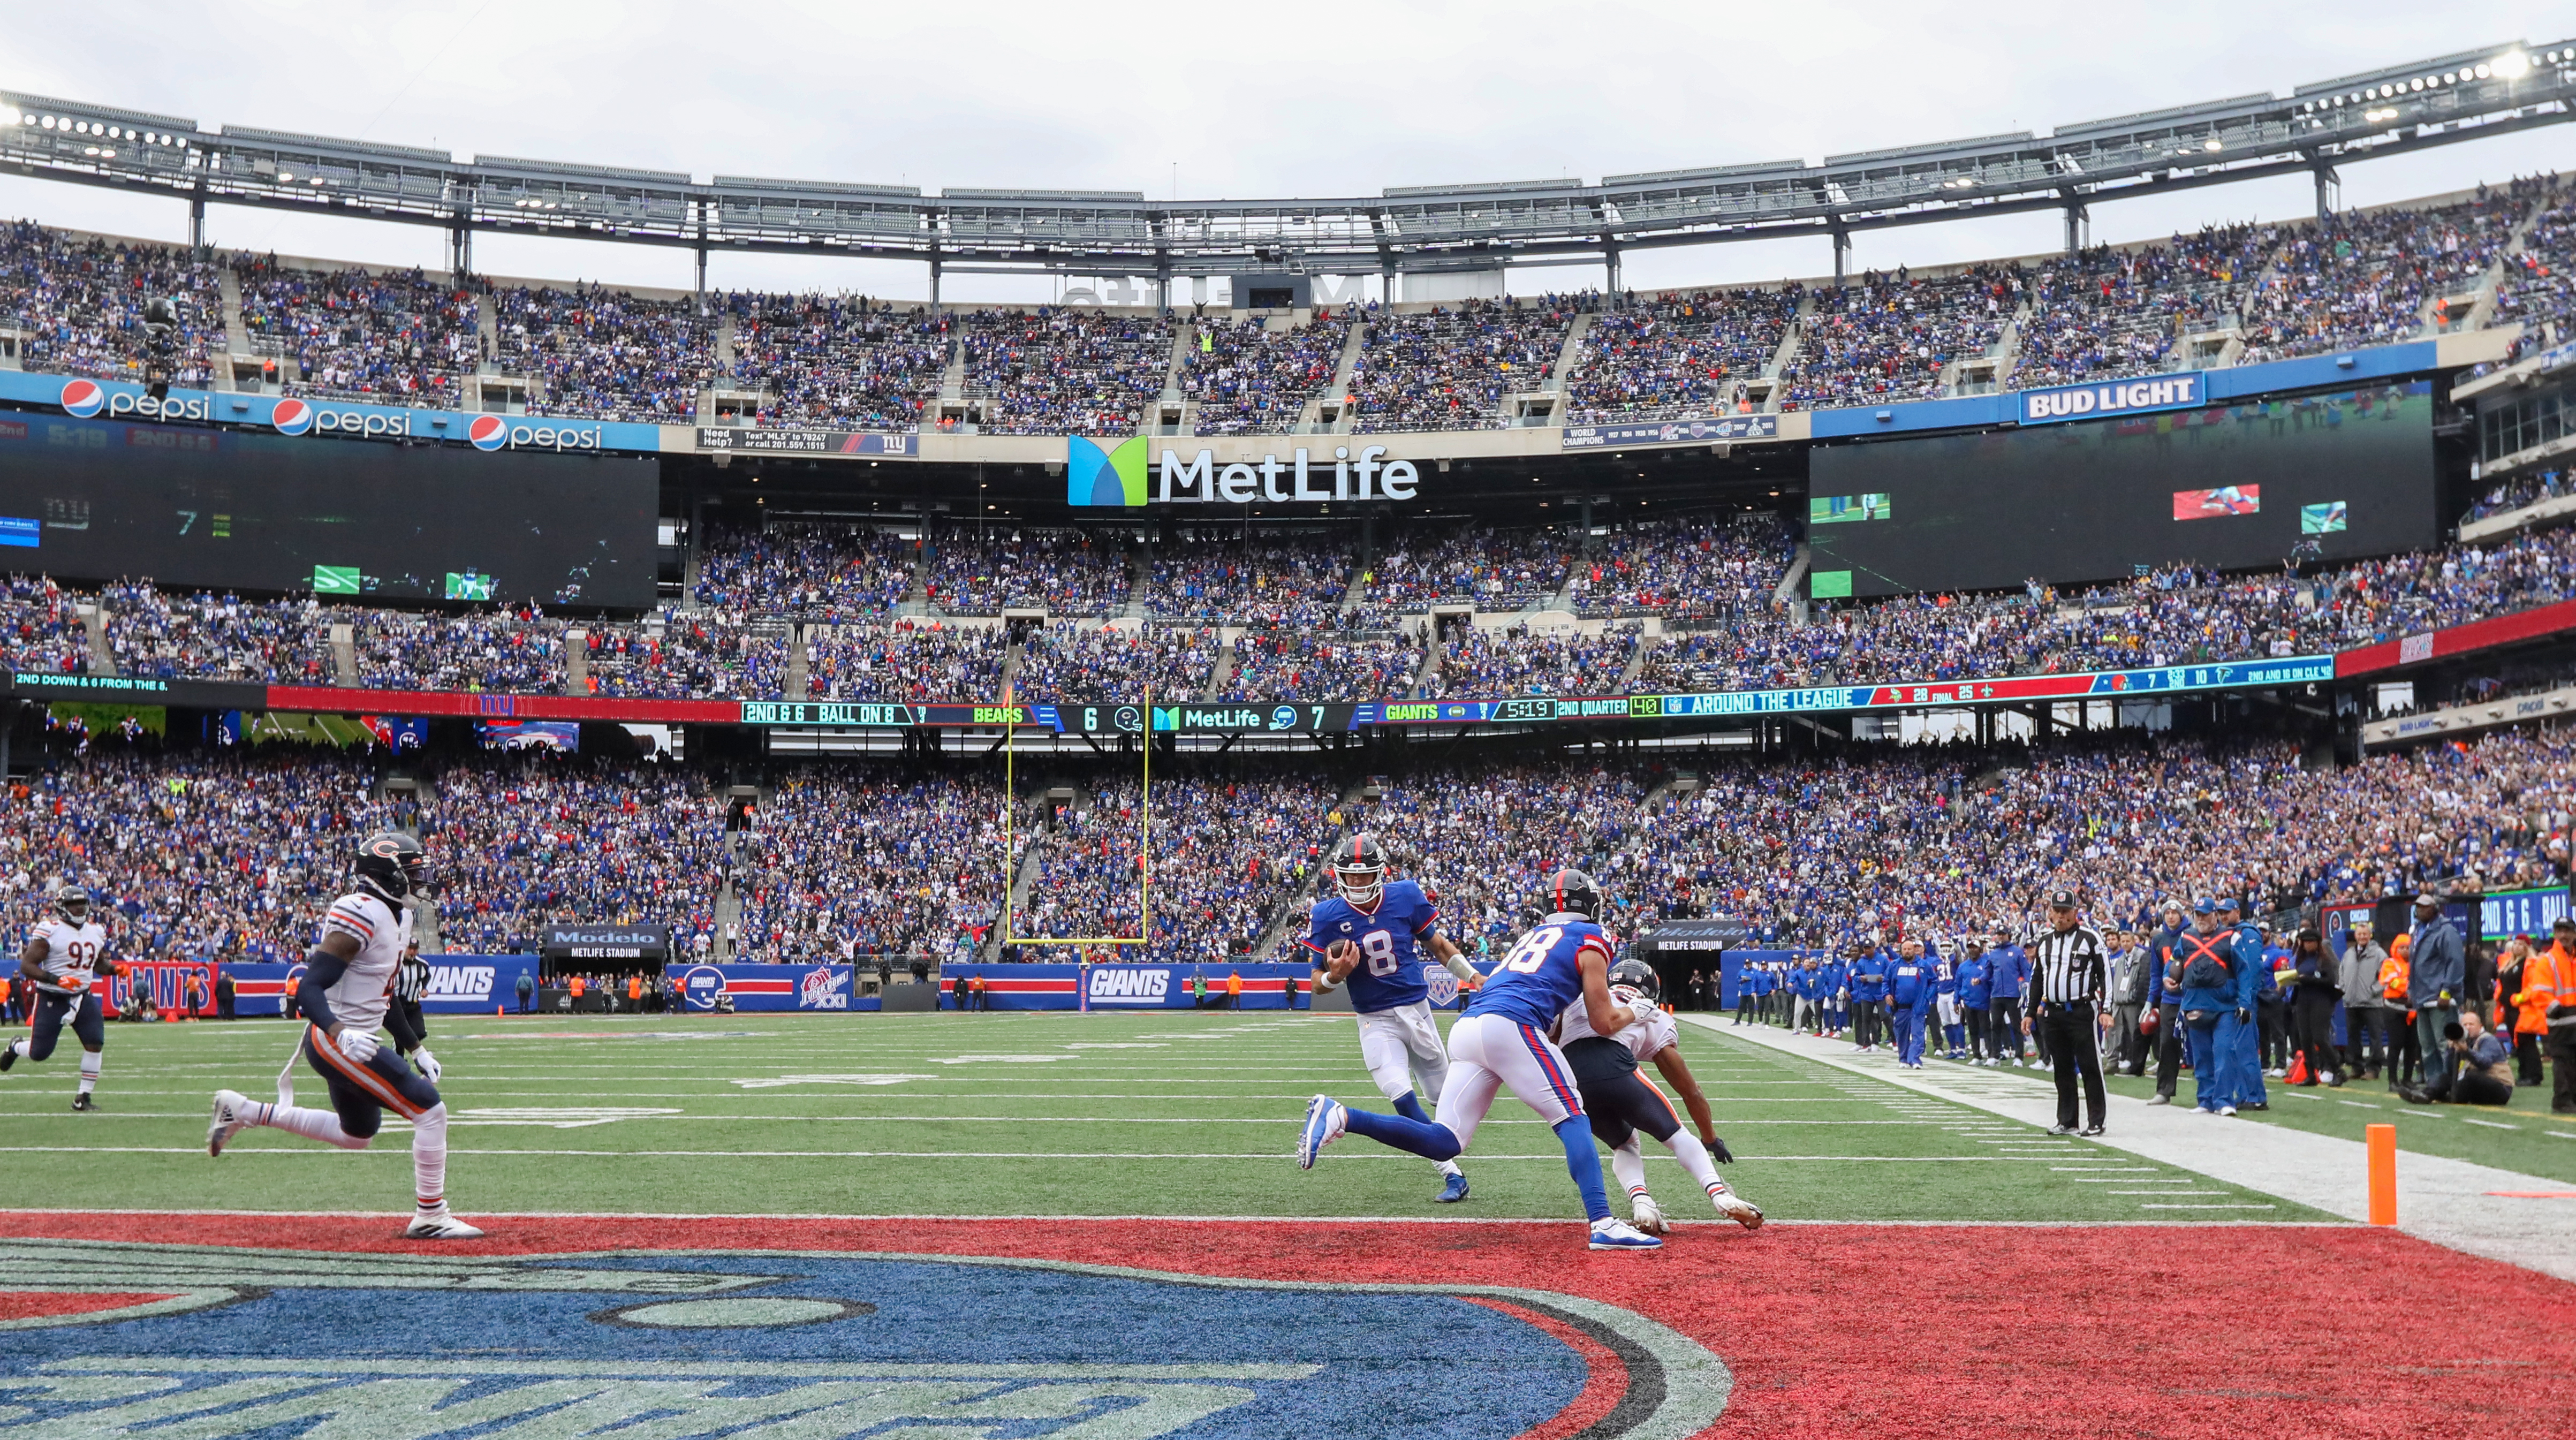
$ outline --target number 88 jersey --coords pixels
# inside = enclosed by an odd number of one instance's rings
[[[1351,940],[1360,946],[1361,956],[1346,979],[1355,1012],[1374,1013],[1427,1001],[1428,993],[1417,951],[1418,943],[1436,935],[1437,910],[1416,881],[1387,881],[1375,905],[1365,912],[1339,896],[1327,897],[1313,906],[1306,943],[1313,963],[1323,965],[1325,952],[1336,940]]]

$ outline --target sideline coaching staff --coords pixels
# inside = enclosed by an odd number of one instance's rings
[[[2078,923],[2076,896],[2069,890],[2056,890],[2048,896],[2050,927],[2026,947],[2031,967],[2030,995],[2054,1073],[2058,1095],[2058,1118],[2051,1134],[2076,1134],[2077,1074],[2081,1072],[2088,1123],[2081,1133],[2091,1137],[2104,1133],[2107,1105],[2096,1032],[2107,987],[2106,951],[2098,931]]]

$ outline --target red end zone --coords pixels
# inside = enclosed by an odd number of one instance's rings
[[[487,1219],[493,1239],[452,1247],[393,1239],[394,1218],[0,1213],[0,1235],[317,1250],[504,1254],[634,1250],[800,1249],[1012,1257],[1254,1279],[1515,1286],[1587,1297],[1651,1317],[1702,1343],[1732,1370],[1735,1388],[1714,1434],[1771,1436],[2004,1434],[2235,1437],[2249,1432],[2387,1437],[2477,1430],[2560,1434],[2576,1409],[2576,1286],[2383,1231],[2336,1227],[2066,1227],[1773,1226],[1753,1236],[1717,1224],[1686,1227],[1660,1255],[1591,1255],[1572,1224],[1317,1225],[1312,1223],[1097,1220],[997,1221],[540,1217]],[[1581,1401],[1559,1420],[1570,1435],[1589,1421]]]

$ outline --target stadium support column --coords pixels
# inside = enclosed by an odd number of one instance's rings
[[[1603,247],[1606,276],[1605,293],[1612,297],[1618,296],[1622,290],[1620,250],[1614,236],[1604,234]]]
[[[205,223],[206,209],[205,193],[202,182],[191,194],[189,201],[189,245],[200,259],[204,258],[208,248]]]
[[[695,258],[695,312],[701,319],[707,314],[706,287],[708,256],[708,248],[703,236],[694,248]]]
[[[2340,180],[2338,171],[2331,165],[2318,163],[2313,168],[2315,190],[2316,218],[2320,223],[2330,220],[2339,197]]]
[[[1833,249],[1833,275],[1834,287],[1838,291],[1844,288],[1850,241],[1849,233],[1840,220],[1832,221],[1830,231]]]
[[[471,276],[471,231],[468,216],[461,211],[452,216],[448,231],[449,244],[448,267],[455,283],[462,287]]]
[[[2085,246],[2090,211],[2081,201],[2070,193],[2064,206],[2065,224],[2065,253],[2070,257],[2078,255]]]

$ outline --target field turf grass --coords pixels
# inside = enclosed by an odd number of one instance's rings
[[[450,1194],[460,1212],[1005,1216],[1190,1215],[1248,1217],[1574,1218],[1579,1212],[1558,1145],[1525,1106],[1503,1096],[1464,1162],[1474,1192],[1463,1206],[1439,1206],[1430,1164],[1349,1136],[1303,1174],[1290,1157],[1296,1123],[1311,1093],[1385,1109],[1361,1066],[1350,1019],[1302,1014],[657,1015],[613,1018],[432,1017],[453,1122]],[[1830,1221],[2313,1221],[2330,1216],[1686,1026],[1682,1043],[1740,1160],[1725,1173],[1775,1218]],[[368,1152],[348,1154],[267,1129],[246,1132],[220,1160],[202,1152],[207,1099],[221,1085],[266,1099],[297,1032],[277,1021],[111,1026],[99,1113],[70,1113],[71,1048],[0,1079],[0,1208],[390,1211],[409,1195],[408,1139],[397,1124]],[[2406,1143],[2457,1143],[2466,1158],[2562,1176],[2576,1147],[2535,1122],[2516,1132],[2473,1130],[2450,1112],[2397,1120]],[[1680,1167],[1650,1145],[1649,1181],[1676,1219],[1706,1214]],[[2279,1101],[2272,1123],[2342,1124],[2331,1101]],[[325,1104],[320,1078],[298,1067],[299,1099]]]

